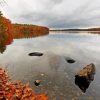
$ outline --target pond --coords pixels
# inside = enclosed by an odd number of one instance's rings
[[[93,99],[99,100],[100,96],[100,45],[100,35],[98,34],[82,33],[84,32],[79,33],[57,32],[50,32],[50,34],[46,36],[31,38],[14,39],[12,43],[13,44],[7,45],[5,52],[3,52],[0,56],[0,66],[7,68],[8,71],[10,75],[13,80],[21,80],[25,83],[29,82],[32,88],[38,93],[43,92],[47,93],[50,99],[51,100],[72,100],[72,98],[76,100],[78,99],[81,100],[95,100]],[[75,75],[84,67],[90,63],[94,63],[96,67],[96,73],[94,77],[94,79],[85,93],[84,94],[76,84],[75,86]],[[40,79],[38,80],[43,80],[42,81],[39,87],[35,86],[34,81]],[[39,52],[42,55],[38,56],[29,56],[30,53],[34,52],[37,53]],[[69,63],[65,60],[69,58],[76,60],[75,61],[74,63]]]

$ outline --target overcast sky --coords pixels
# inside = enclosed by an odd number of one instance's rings
[[[7,6],[5,3],[3,7],[0,7],[0,10],[2,10],[3,14],[8,18],[14,23],[25,23],[30,24],[43,25],[47,26],[51,28],[60,28],[58,27],[67,28],[76,28],[95,27],[100,26],[100,0],[4,0],[7,2]]]

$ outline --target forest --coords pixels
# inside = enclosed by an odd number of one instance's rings
[[[10,36],[14,35],[13,36],[13,38],[17,38],[28,37],[29,36],[30,37],[34,37],[48,34],[49,32],[49,28],[43,26],[39,26],[30,24],[15,24],[11,23],[11,21],[2,15],[1,11],[0,13],[0,34],[2,32],[9,35]]]
[[[27,24],[13,24],[13,37],[16,38],[24,38],[22,37],[27,38],[29,38],[39,36],[45,35],[49,33],[49,29],[46,27],[33,25],[29,24],[31,25]]]

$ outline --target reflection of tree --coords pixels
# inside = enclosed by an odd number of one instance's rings
[[[6,46],[1,43],[0,44],[0,53],[2,53],[6,50]]]
[[[2,54],[5,50],[6,49],[6,45],[8,45],[12,42],[12,38],[11,38],[7,35],[2,32],[0,32],[0,51]]]
[[[5,41],[6,36],[2,33],[0,33],[0,52],[3,53],[4,52],[6,48]]]
[[[0,16],[2,16],[2,12],[0,10]]]

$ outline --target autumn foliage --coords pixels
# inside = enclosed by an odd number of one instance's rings
[[[5,18],[2,13],[0,10],[0,34],[2,32],[7,34],[5,35],[11,36],[11,38],[13,33],[13,38],[17,38],[28,37],[33,37],[38,36],[45,35],[49,33],[49,28],[41,26],[34,25],[30,24],[12,24],[9,19]]]
[[[13,38],[12,31],[13,31],[12,28],[13,28],[11,23],[10,20],[5,18],[6,17],[0,16],[0,35],[3,34],[5,35],[5,44],[7,45],[11,43]]]
[[[45,35],[49,33],[49,29],[45,27],[41,26],[32,25],[24,24],[13,24],[13,34],[14,38],[27,38],[39,36]]]
[[[9,76],[8,75],[8,74],[4,69],[0,68],[0,100],[48,100],[48,96],[45,94],[38,94],[33,91],[30,87],[29,84],[24,84],[20,81],[18,81],[12,82]]]
[[[13,28],[11,22],[9,20],[2,16],[0,16],[0,52],[3,53],[6,48],[6,45],[12,44],[10,43],[13,41],[12,28]]]
[[[23,24],[12,24],[9,19],[4,18],[6,17],[0,16],[0,33],[2,33],[6,35],[7,37],[6,41],[7,39],[6,43],[8,44],[11,43],[11,39],[14,38],[24,38],[33,37],[45,35],[49,33],[49,29],[46,27],[33,25]]]

